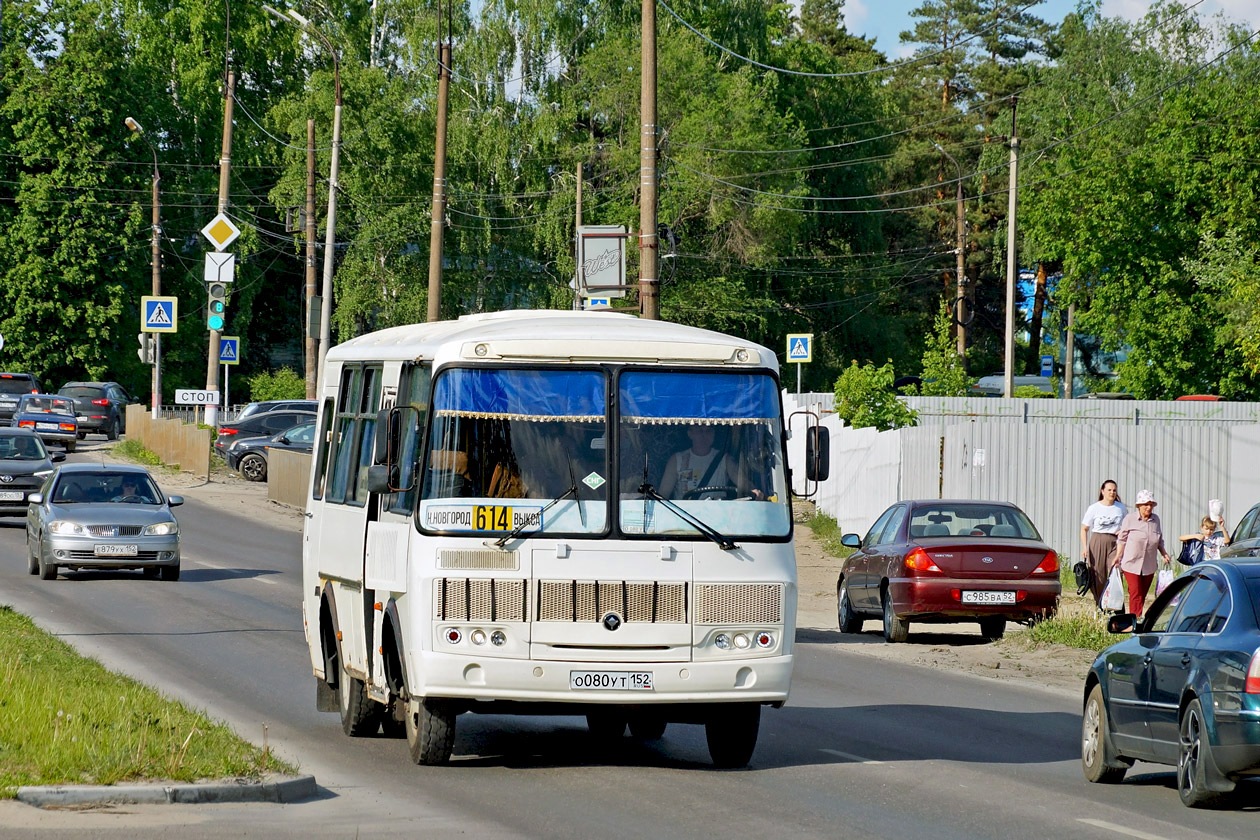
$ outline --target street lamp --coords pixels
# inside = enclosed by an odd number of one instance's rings
[[[965,221],[963,197],[963,178],[960,163],[938,143],[934,142],[933,146],[954,164],[957,170],[956,193],[956,298],[953,308],[953,315],[957,328],[956,352],[965,372],[966,330],[967,322],[963,321],[961,315],[967,284],[965,272]]]
[[[157,296],[161,295],[160,254],[160,196],[159,192],[160,176],[156,149],[147,137],[141,125],[134,118],[127,116],[124,121],[126,126],[149,146],[153,156],[152,197],[151,285],[151,295]],[[151,415],[153,419],[159,419],[160,414],[161,396],[160,333],[153,333],[152,336]]]
[[[339,73],[339,58],[333,45],[324,33],[313,26],[307,18],[293,10],[283,13],[265,3],[263,9],[274,18],[289,23],[295,23],[318,38],[328,51],[333,61],[334,77],[335,105],[329,183],[329,192],[321,292],[322,291],[319,345],[318,352],[318,374],[321,390],[325,359],[331,342],[330,319],[331,313],[333,266],[335,255],[335,235],[336,203],[339,186],[339,155],[342,113],[342,91]]]

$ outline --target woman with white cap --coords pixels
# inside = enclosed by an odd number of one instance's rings
[[[1146,597],[1157,568],[1157,556],[1162,557],[1167,565],[1172,561],[1165,548],[1160,519],[1153,512],[1156,502],[1151,491],[1144,489],[1138,492],[1135,499],[1135,511],[1127,514],[1122,521],[1117,539],[1116,560],[1122,572],[1129,595],[1129,612],[1135,615],[1141,615]]]

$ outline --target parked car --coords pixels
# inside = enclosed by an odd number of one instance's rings
[[[1260,556],[1260,503],[1247,511],[1234,527],[1229,545],[1222,548],[1220,553],[1221,559],[1234,558],[1244,558]]]
[[[179,526],[170,508],[183,504],[182,496],[165,497],[144,467],[124,465],[70,464],[58,467],[38,493],[28,496],[27,535],[28,571],[48,581],[57,577],[59,566],[74,570],[86,568],[111,569],[140,568],[146,576],[171,581],[180,579],[180,549]]]
[[[980,377],[970,388],[969,395],[974,396],[1003,397],[1005,382],[1004,374],[1000,373]],[[1025,386],[1033,386],[1043,393],[1055,396],[1056,392],[1053,381],[1050,377],[1031,375],[1015,375],[1013,379],[1013,388],[1019,388]]]
[[[0,421],[9,421],[16,409],[20,396],[29,393],[40,393],[43,389],[39,380],[35,375],[28,373],[0,373]]]
[[[316,415],[314,411],[304,411],[279,410],[255,414],[250,417],[224,424],[219,430],[214,444],[215,452],[226,459],[227,447],[236,440],[255,437],[269,437],[305,422],[314,422]]]
[[[139,401],[116,382],[66,382],[57,393],[73,400],[79,428],[78,437],[83,440],[89,432],[103,433],[109,440],[116,440],[120,434],[125,434],[126,406]]]
[[[53,442],[62,444],[68,452],[73,452],[77,444],[78,429],[73,400],[49,394],[26,394],[21,396],[10,422],[12,427],[32,429],[45,443]]]
[[[317,410],[318,400],[297,399],[295,400],[268,400],[248,403],[236,417],[237,421],[259,414],[275,411],[309,411],[313,412]]]
[[[27,495],[37,491],[54,469],[54,464],[64,461],[66,456],[61,453],[51,455],[39,437],[28,429],[0,428],[0,516],[11,516],[26,515],[28,506]]]
[[[1087,780],[1100,783],[1119,783],[1135,760],[1176,766],[1178,792],[1183,803],[1192,807],[1207,805],[1232,791],[1241,777],[1260,775],[1260,591],[1260,563],[1222,560],[1197,565],[1177,578],[1151,605],[1144,620],[1135,627],[1135,616],[1128,614],[1109,619],[1108,630],[1126,634],[1126,639],[1102,651],[1092,665],[1085,683],[1082,731],[1082,765]]]
[[[856,550],[846,558],[837,585],[839,627],[842,633],[859,633],[868,618],[882,617],[884,637],[889,642],[905,642],[911,622],[979,622],[981,634],[991,640],[1002,637],[1007,621],[1026,621],[1054,615],[1061,589],[1057,554],[1043,540],[1027,515],[1015,505],[1002,502],[954,500],[908,500],[892,505],[876,521],[864,539],[853,533],[842,536],[842,544]]]
[[[282,449],[311,453],[315,435],[315,424],[313,420],[298,425],[269,437],[240,438],[229,445],[225,453],[225,460],[229,469],[237,471],[249,481],[266,481],[268,462],[268,454],[271,450]]]

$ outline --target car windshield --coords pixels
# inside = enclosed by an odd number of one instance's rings
[[[619,377],[619,516],[622,531],[628,534],[700,534],[704,532],[678,509],[724,537],[785,537],[790,530],[777,383],[768,374],[677,372],[632,369]],[[652,499],[654,493],[674,503],[668,506]]]
[[[438,531],[509,533],[521,528],[520,536],[538,532],[597,533],[606,530],[609,475],[606,440],[606,378],[600,371],[451,369],[442,373],[435,384],[429,450],[421,464],[426,467],[419,513],[421,527]]]
[[[161,504],[162,496],[147,474],[132,472],[92,472],[88,473],[63,473],[52,492],[51,501],[55,504],[96,503],[150,504]]]
[[[0,460],[41,461],[47,458],[47,451],[39,438],[32,435],[10,435],[0,435]]]
[[[74,413],[73,403],[67,399],[38,395],[26,395],[19,403],[18,411],[26,413],[45,413],[68,414]]]
[[[923,537],[979,537],[1023,539],[1040,541],[1041,537],[1031,522],[1023,512],[1013,507],[978,503],[966,503],[960,504],[942,503],[916,507],[911,517],[909,534],[912,539]]]

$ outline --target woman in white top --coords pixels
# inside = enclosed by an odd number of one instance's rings
[[[1108,479],[1102,483],[1097,502],[1089,506],[1083,517],[1080,535],[1083,557],[1090,569],[1090,590],[1096,604],[1099,603],[1109,576],[1109,558],[1115,548],[1121,523],[1127,511],[1119,496],[1116,481]]]

